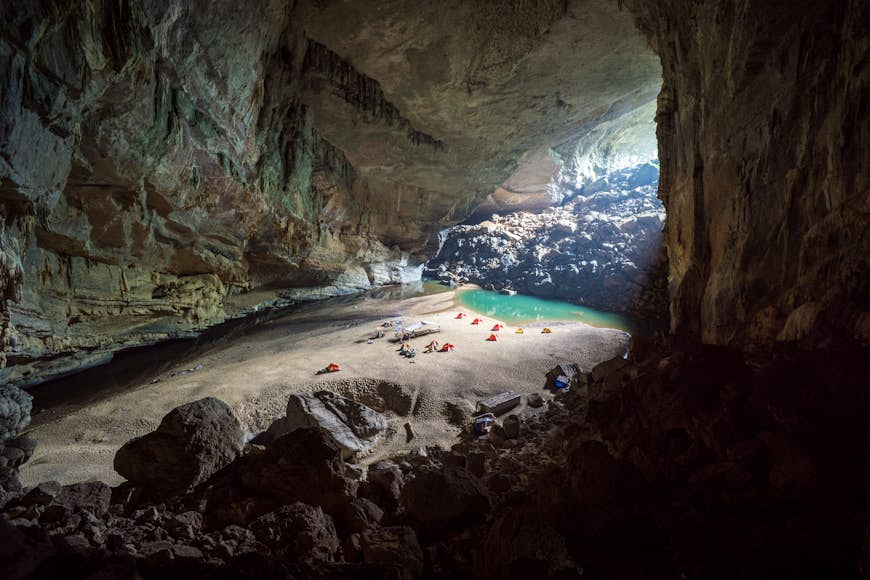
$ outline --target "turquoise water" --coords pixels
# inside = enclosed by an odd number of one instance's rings
[[[596,327],[620,329],[631,333],[637,325],[627,318],[619,315],[602,312],[563,301],[545,299],[526,295],[508,295],[481,289],[458,291],[455,298],[457,304],[478,312],[511,324],[520,324],[537,321],[579,321]]]

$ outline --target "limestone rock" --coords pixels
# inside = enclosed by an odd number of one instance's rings
[[[115,455],[115,470],[132,483],[143,485],[158,493],[177,493],[186,491],[199,484],[234,460],[242,450],[244,436],[239,423],[227,405],[218,399],[209,397],[175,408],[164,417],[156,431],[128,442]]]
[[[301,428],[316,427],[321,429],[342,448],[342,456],[346,459],[369,452],[379,440],[388,425],[386,417],[362,404],[327,391],[320,391],[313,394],[305,394],[291,395],[288,402],[286,416],[273,423],[267,432],[268,437],[275,438]]]

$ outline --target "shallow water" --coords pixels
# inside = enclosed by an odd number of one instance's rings
[[[564,321],[581,322],[595,327],[619,329],[631,333],[638,328],[638,324],[624,316],[599,311],[567,302],[524,295],[509,295],[481,289],[470,289],[457,292],[455,300],[457,304],[511,324],[520,324],[539,321]]]

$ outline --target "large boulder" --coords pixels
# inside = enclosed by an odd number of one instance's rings
[[[233,461],[241,452],[244,442],[244,436],[239,422],[225,402],[209,397],[176,408],[164,417],[157,430],[144,436],[130,441],[117,452],[114,462],[115,470],[132,483],[143,485],[153,492],[161,494],[174,494],[188,491]]]
[[[380,565],[392,570],[394,574],[384,576],[409,580],[421,577],[423,569],[423,553],[420,547],[414,530],[407,526],[395,526],[391,527],[375,528],[361,533],[360,542],[363,559],[366,563]]]
[[[273,439],[301,428],[317,427],[323,430],[341,449],[342,457],[348,459],[360,454],[368,453],[380,439],[388,424],[386,417],[362,404],[327,391],[320,391],[312,394],[296,394],[289,398],[286,416],[274,422],[268,430],[266,435],[268,439]]]
[[[309,428],[296,430],[277,439],[265,449],[247,454],[233,469],[238,476],[242,489],[258,498],[268,498],[285,503],[300,501],[308,504],[321,506],[329,513],[343,511],[350,500],[355,494],[358,484],[347,471],[338,446],[323,430]]]

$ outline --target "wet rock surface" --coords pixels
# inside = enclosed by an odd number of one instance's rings
[[[476,225],[459,225],[446,230],[440,252],[427,265],[426,274],[449,283],[468,281],[493,290],[514,292],[567,300],[605,311],[631,313],[653,321],[662,321],[667,310],[666,259],[662,245],[664,211],[656,196],[659,172],[657,166],[650,163],[614,172],[565,194],[567,198],[560,206],[539,211],[496,215]]]

